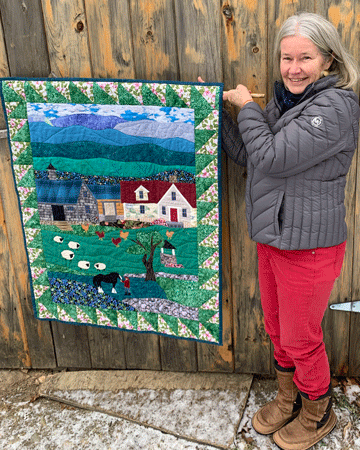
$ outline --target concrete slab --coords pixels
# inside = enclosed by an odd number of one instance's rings
[[[178,373],[143,371],[86,371],[78,372],[60,373],[48,378],[41,386],[40,395],[48,399],[58,401],[77,408],[81,408],[119,418],[169,434],[182,439],[226,449],[232,445],[246,404],[253,376],[234,374],[189,373]]]

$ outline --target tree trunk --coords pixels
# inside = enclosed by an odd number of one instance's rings
[[[146,274],[145,281],[156,281],[155,273],[153,267],[153,255],[150,256],[148,260],[147,257],[147,255],[145,254],[142,259],[142,261],[146,269]]]

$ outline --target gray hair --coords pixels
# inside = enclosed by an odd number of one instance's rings
[[[345,48],[341,42],[340,37],[335,27],[327,20],[323,17],[317,14],[305,12],[301,12],[288,18],[283,24],[279,31],[275,40],[274,49],[274,69],[278,77],[280,74],[279,70],[280,64],[280,48],[281,40],[288,36],[300,35],[311,40],[319,50],[325,61],[329,61],[333,55],[333,61],[328,71],[329,75],[336,75],[338,79],[336,86],[345,89],[354,88],[360,77],[359,67],[356,61]]]

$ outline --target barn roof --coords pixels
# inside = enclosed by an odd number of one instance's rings
[[[100,200],[111,199],[120,199],[120,184],[99,185],[95,185],[89,184],[87,186],[96,199]]]
[[[36,186],[37,192],[38,202],[56,204],[76,204],[79,196],[82,183],[82,180],[50,180],[46,179],[44,180],[36,180]]]

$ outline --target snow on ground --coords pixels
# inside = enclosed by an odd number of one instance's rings
[[[0,448],[6,450],[138,450],[142,449],[151,450],[214,450],[214,447],[202,445],[172,436],[159,431],[100,413],[86,411],[64,406],[52,401],[42,399],[34,403],[30,403],[26,406],[21,406],[8,415],[4,410],[0,416]]]
[[[134,423],[120,418],[97,412],[80,409],[42,398],[36,398],[35,391],[21,388],[20,379],[11,392],[4,395],[0,402],[0,449],[9,450],[215,450],[214,446],[201,444]],[[353,379],[334,380],[334,408],[338,418],[338,424],[332,433],[314,446],[311,450],[360,450],[360,387]],[[255,378],[253,382],[244,413],[233,444],[228,450],[278,450],[271,437],[261,436],[254,431],[251,425],[251,417],[262,404],[274,398],[276,391],[276,381],[269,378]],[[213,409],[216,414],[211,414],[211,421],[216,420],[217,398],[213,397]],[[197,406],[195,401],[192,406],[196,411]],[[151,399],[149,394],[146,401]]]

